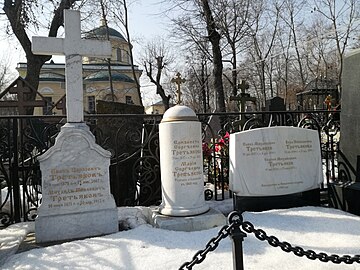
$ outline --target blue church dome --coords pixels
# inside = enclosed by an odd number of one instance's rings
[[[106,36],[107,32],[106,26],[104,25],[101,26],[90,31],[86,33],[85,37],[88,38],[94,39],[98,39],[101,37],[102,37]],[[126,41],[126,40],[122,34],[116,30],[110,27],[108,27],[109,35],[110,37],[114,37]]]

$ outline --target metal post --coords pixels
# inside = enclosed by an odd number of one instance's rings
[[[244,270],[243,255],[243,250],[242,243],[247,234],[242,231],[241,232],[240,224],[236,224],[230,231],[230,236],[232,240],[232,247],[233,265],[233,269],[236,270]]]
[[[355,182],[360,182],[360,157],[358,154],[357,158],[356,171],[356,175]]]
[[[18,149],[18,125],[21,121],[21,119],[16,117],[13,121],[13,157],[12,155],[13,160],[11,163],[10,167],[11,175],[10,186],[11,184],[11,190],[13,193],[14,205],[13,203],[14,209],[14,221],[17,223],[21,221],[21,208],[20,187],[20,182],[18,172],[19,168]]]

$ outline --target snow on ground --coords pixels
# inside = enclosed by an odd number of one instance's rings
[[[1,269],[72,269],[77,270],[94,269],[116,269],[139,270],[178,269],[184,262],[189,261],[198,250],[204,248],[206,243],[217,234],[220,228],[193,232],[183,232],[158,229],[146,224],[145,219],[133,209],[125,208],[119,210],[119,215],[124,221],[132,229],[101,237],[90,238],[32,250],[11,256]],[[302,207],[290,209],[277,210],[255,213],[244,213],[244,219],[253,223],[255,227],[264,229],[267,233],[277,236],[280,240],[301,246],[305,249],[312,249],[317,252],[325,252],[329,254],[350,255],[360,254],[360,217],[356,216],[334,209],[315,207]],[[337,265],[330,263],[324,263],[317,260],[313,261],[303,257],[301,258],[273,247],[256,239],[253,235],[248,235],[243,242],[244,248],[244,268],[258,270],[267,269],[342,269],[360,269],[360,264],[347,265],[343,264]],[[231,241],[228,237],[223,240],[215,251],[208,254],[203,263],[195,265],[193,269],[222,269],[232,269]],[[227,211],[230,199],[220,203]]]
[[[0,230],[0,267],[5,261],[7,257],[9,257],[15,253],[19,244],[20,243],[21,243],[29,232],[34,231],[34,224],[30,222],[23,222],[25,223],[11,225],[5,230]]]

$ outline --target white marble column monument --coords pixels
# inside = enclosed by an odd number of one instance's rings
[[[56,54],[65,55],[66,59],[65,66],[66,92],[67,123],[62,127],[54,145],[44,154],[38,158],[42,175],[42,203],[38,209],[38,215],[35,221],[36,242],[47,242],[73,239],[112,233],[118,231],[118,217],[115,202],[110,192],[109,169],[111,153],[95,143],[95,139],[88,126],[84,123],[83,104],[82,56],[105,57],[111,56],[111,46],[109,41],[89,40],[81,40],[80,12],[72,10],[64,10],[65,38],[45,37],[33,37],[32,49],[35,54],[50,55]]]
[[[173,216],[189,216],[203,214],[209,210],[209,206],[205,203],[204,194],[203,166],[202,149],[201,124],[198,120],[195,113],[188,107],[178,105],[167,110],[164,115],[159,128],[160,152],[161,179],[162,185],[162,204],[160,205],[159,212],[164,215]]]

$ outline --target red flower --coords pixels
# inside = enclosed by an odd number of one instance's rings
[[[215,145],[215,151],[218,153],[222,151],[226,151],[226,150],[228,146],[230,135],[227,131],[226,134],[222,137],[218,139],[216,144]]]
[[[209,144],[207,142],[203,142],[202,145],[202,149],[204,157],[210,157],[211,155],[211,150]]]
[[[215,150],[216,152],[220,152],[224,145],[223,143],[217,143],[215,146]]]

